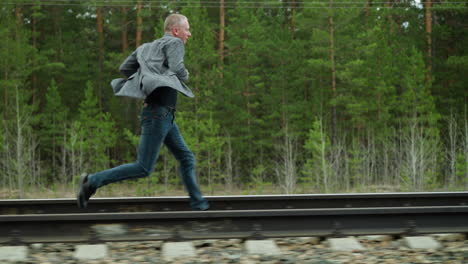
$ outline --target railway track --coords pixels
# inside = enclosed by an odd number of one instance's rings
[[[217,196],[206,196],[211,204],[210,210],[247,210],[270,209],[308,209],[331,208],[354,208],[377,207],[400,207],[423,206],[468,206],[468,192],[419,192],[417,193],[373,193],[351,194],[325,194],[291,195]],[[0,200],[0,215],[19,214],[55,214],[88,213],[135,212],[190,211],[188,197],[150,197],[130,198],[91,198],[88,208],[84,210],[77,208],[75,199],[14,199]]]
[[[453,193],[408,193],[374,194],[303,195],[281,196],[231,196],[207,197],[212,206],[211,210],[202,212],[188,211],[186,198],[179,197],[163,198],[91,199],[90,209],[77,211],[74,199],[44,200],[0,200],[0,244],[21,244],[55,242],[77,242],[163,240],[172,241],[219,238],[239,238],[243,239],[256,238],[306,236],[335,237],[357,235],[385,234],[392,235],[409,235],[435,233],[468,233],[468,192],[455,192]]]

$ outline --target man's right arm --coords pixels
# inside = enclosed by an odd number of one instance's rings
[[[135,50],[132,54],[128,56],[124,62],[120,65],[119,70],[122,73],[126,76],[129,77],[133,74],[138,70],[139,66],[137,59],[136,53],[137,51]]]
[[[181,80],[183,81],[187,81],[189,76],[184,64],[184,52],[185,54],[184,45],[182,41],[183,40],[177,39],[176,40],[169,44],[166,49],[166,53],[168,64],[169,69],[174,72],[175,72],[177,77]]]

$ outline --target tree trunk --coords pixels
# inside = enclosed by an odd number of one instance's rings
[[[292,194],[295,192],[297,181],[296,155],[297,152],[295,148],[296,142],[292,135],[289,132],[288,123],[284,128],[284,143],[280,146],[281,150],[280,160],[281,161],[277,162],[275,172],[281,188],[283,189],[286,194]]]
[[[33,71],[32,74],[31,78],[32,86],[32,103],[34,104],[37,100],[37,90],[38,84],[37,86],[38,80],[37,75],[35,71]],[[34,50],[37,50],[37,19],[35,15],[33,13],[32,18],[32,38],[33,46]],[[33,58],[33,68],[35,68],[36,64],[36,60],[37,59]],[[34,7],[33,10],[35,10]]]
[[[293,37],[294,37],[295,30],[294,15],[296,3],[295,0],[291,0],[290,8],[291,10],[290,14],[289,23],[290,31]]]
[[[329,15],[329,27],[330,47],[330,51],[331,73],[331,81],[332,97],[336,99],[336,75],[335,56],[334,35],[334,26],[333,15]],[[336,138],[337,122],[337,115],[336,106],[332,106],[332,143],[334,143]],[[333,0],[330,0],[330,10],[333,6]]]
[[[136,45],[137,49],[141,44],[142,36],[142,22],[141,11],[142,5],[141,0],[138,0],[137,7],[137,13],[136,11],[137,19],[137,23],[136,40]]]
[[[463,152],[465,160],[464,161],[465,163],[464,171],[462,175],[462,176],[464,183],[464,189],[467,190],[468,190],[468,167],[466,164],[468,164],[468,120],[466,111],[466,107],[465,105],[464,124],[464,132],[463,137],[464,143]],[[463,186],[463,181],[462,184]]]
[[[4,162],[3,170],[5,175],[5,179],[7,179],[8,183],[7,188],[10,190],[14,190],[15,186],[14,185],[12,162],[10,162],[12,159],[11,154],[12,156],[12,153],[10,145],[11,137],[9,137],[5,136],[3,144],[4,152],[4,156],[2,157]],[[5,117],[2,121],[2,126],[3,124],[5,135],[7,132],[7,121]],[[6,112],[5,110],[4,113]]]
[[[19,39],[19,31],[21,27],[22,23],[22,8],[18,6],[15,9],[16,24],[17,28],[16,34],[17,39]]]
[[[425,8],[425,30],[426,34],[427,54],[427,65],[426,82],[430,82],[432,78],[432,73],[431,75],[432,69],[432,14],[431,10],[432,6],[432,0],[425,0],[424,4]]]
[[[15,7],[16,28],[15,34],[16,38],[16,40],[15,38],[17,44],[17,46],[16,44],[17,50],[15,51],[18,55],[21,51],[18,50],[20,46],[21,37],[22,17],[22,9],[19,5]],[[5,111],[3,111],[4,113],[4,118],[7,119],[8,117],[8,111],[7,111],[9,104],[9,98],[8,89],[4,88],[4,107]],[[8,70],[5,70],[5,80],[8,80],[9,76],[8,75]]]
[[[53,27],[55,35],[56,36],[58,36],[58,52],[57,52],[55,57],[56,61],[62,61],[64,52],[63,48],[62,37],[61,24],[62,24],[60,19],[62,10],[55,6],[53,8],[52,6],[53,22]]]
[[[102,87],[104,60],[104,43],[103,24],[102,11],[102,7],[97,7],[96,14],[97,25],[98,37],[99,60],[98,79],[97,88],[98,86],[98,93],[97,93],[99,105],[100,109],[102,109],[102,102],[103,98],[102,91]]]
[[[15,87],[16,99],[16,103],[15,107],[16,113],[16,154],[15,161],[16,167],[17,187],[19,192],[20,198],[23,196],[24,184],[24,177],[26,174],[25,162],[24,157],[24,151],[23,153],[24,148],[23,125],[20,110],[19,98],[20,94],[19,89],[17,84]]]
[[[448,172],[448,176],[446,180],[446,187],[455,187],[457,182],[457,173],[456,166],[457,162],[458,146],[459,146],[458,141],[458,132],[457,121],[452,113],[449,117],[447,127],[448,125],[448,143],[447,150],[449,166]]]
[[[122,7],[122,46],[122,53],[125,54],[126,54],[128,47],[128,39],[127,22],[128,24],[127,17],[127,9],[126,7]]]
[[[61,154],[62,152],[61,159],[61,176],[65,178],[67,183],[68,179],[72,184],[72,188],[75,189],[75,185],[73,179],[73,177],[76,175],[72,175],[70,176],[72,177],[67,179],[66,174],[67,176],[67,159],[68,157],[66,149],[67,139],[67,132],[63,133],[63,139],[61,149]],[[66,131],[67,129],[67,125],[65,124],[63,124],[63,131]]]
[[[138,0],[137,5],[136,20],[137,24],[136,35],[136,48],[138,48],[142,43],[142,29],[143,31],[142,23],[142,16],[141,14],[142,4],[141,0]],[[133,100],[134,101],[135,111],[138,112],[140,108],[140,104],[137,101]],[[134,128],[136,133],[137,130],[138,132],[139,127],[139,123],[138,119],[135,119]]]
[[[366,3],[366,19],[369,17],[370,13],[370,8],[372,5],[372,0],[367,0]]]
[[[127,52],[129,46],[128,41],[128,12],[127,7],[122,7],[121,12],[122,10],[122,35],[121,33],[122,41],[122,53],[124,56],[128,53]],[[126,105],[125,109],[125,113],[127,117],[132,117],[136,115],[137,112],[138,114],[139,108],[139,102],[131,98],[126,98],[122,100],[124,100]],[[133,133],[137,134],[139,129],[139,120],[134,118],[133,118],[126,120],[130,123],[133,124],[131,129]]]
[[[326,139],[326,135],[324,130],[323,127],[322,119],[319,119],[320,125],[320,165],[321,173],[323,178],[323,182],[322,182],[326,193],[327,192],[329,191],[329,186],[328,182],[329,176],[329,172],[328,165],[329,163],[327,159],[327,155],[326,144],[327,143]]]
[[[390,15],[388,17],[390,29],[390,32],[393,33],[393,17],[394,16]],[[391,7],[392,9],[392,0],[387,0],[385,4],[386,8],[390,9]]]
[[[4,91],[4,98],[3,108],[6,110],[2,111],[3,119],[6,120],[7,120],[7,113],[6,109],[8,109],[9,102],[8,99],[8,89],[3,89]],[[5,67],[4,79],[6,82],[9,78],[9,74],[8,67]]]
[[[365,9],[366,15],[365,20],[366,24],[370,24],[369,23],[370,10],[372,5],[372,0],[366,0],[366,4]]]
[[[224,51],[225,31],[225,13],[224,0],[220,0],[219,18],[220,22],[220,26],[218,40],[218,49],[220,65],[220,77],[223,78],[224,60]]]
[[[227,148],[225,153],[226,171],[225,183],[227,191],[232,191],[233,187],[233,161],[232,156],[233,153],[231,141],[232,142],[230,135],[226,131],[227,135],[226,139],[227,143]]]

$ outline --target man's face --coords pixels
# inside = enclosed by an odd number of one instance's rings
[[[191,35],[190,30],[189,32],[190,27],[188,21],[187,22],[186,20],[182,22],[180,26],[176,27],[173,28],[173,35],[178,38],[179,38],[184,42],[182,43],[186,44],[187,40]]]

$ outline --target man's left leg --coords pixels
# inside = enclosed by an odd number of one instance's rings
[[[206,210],[209,208],[209,204],[206,200],[202,195],[199,189],[195,176],[195,159],[194,155],[190,150],[186,144],[181,134],[179,129],[175,123],[174,123],[172,128],[167,135],[164,142],[165,144],[179,162],[180,164],[180,170],[184,184],[189,195],[191,200],[190,204],[193,210]]]

